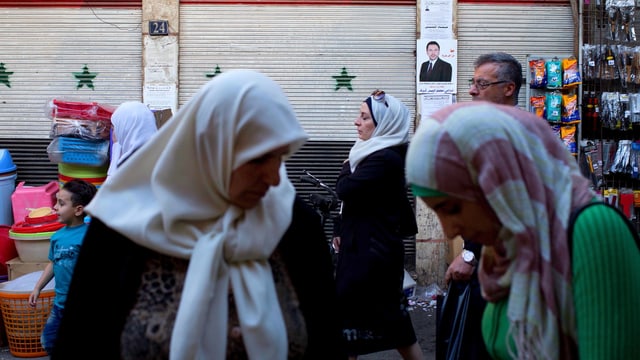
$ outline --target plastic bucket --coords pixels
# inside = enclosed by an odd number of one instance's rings
[[[53,208],[56,202],[56,195],[59,190],[59,185],[54,179],[47,184],[40,186],[25,186],[25,182],[19,182],[11,196],[11,200],[12,204],[14,223],[22,222],[32,209],[36,209],[42,207],[48,207]]]
[[[15,245],[14,240],[9,237],[10,227],[2,225],[0,225],[0,275],[7,275],[8,273],[6,262],[14,258],[18,255]],[[0,282],[2,282],[1,278]]]
[[[11,174],[0,174],[0,225],[7,225],[9,226],[13,224],[13,217],[11,196],[15,189],[15,184],[17,176],[16,172]]]

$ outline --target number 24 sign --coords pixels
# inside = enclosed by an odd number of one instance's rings
[[[166,20],[153,20],[149,21],[149,35],[155,36],[156,35],[168,35],[168,21]]]

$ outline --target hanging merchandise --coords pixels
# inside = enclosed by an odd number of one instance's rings
[[[584,174],[592,178],[595,190],[605,194],[608,202],[621,206],[623,211],[640,230],[640,219],[636,215],[633,204],[640,207],[640,122],[640,45],[636,28],[640,23],[639,12],[640,4],[635,0],[602,0],[583,3],[583,15],[584,43],[581,48],[583,61],[582,66],[583,117],[582,134],[579,151],[587,158],[580,164]],[[637,198],[633,200],[634,193]]]
[[[561,61],[557,57],[552,59],[545,62],[547,81],[547,89],[561,89],[563,86],[563,81]]]
[[[582,48],[584,65],[583,66],[583,78],[586,80],[592,80],[597,78],[598,70],[597,66],[598,52],[598,48],[596,45],[588,44],[584,44]]]
[[[578,60],[573,56],[562,60],[562,87],[567,88],[578,85],[582,83],[578,65]]]
[[[547,87],[547,79],[546,68],[544,59],[535,59],[529,60],[530,74],[530,88],[535,89],[543,89]]]
[[[619,72],[616,66],[616,57],[612,46],[604,46],[604,56],[602,56],[602,62],[601,62],[599,78],[605,80],[610,80],[619,79]]]
[[[530,112],[531,112],[538,116],[542,118],[545,118],[545,96],[532,96],[530,99]]]
[[[561,126],[560,132],[561,138],[566,147],[573,155],[577,155],[576,129],[576,125],[567,125],[565,126]]]
[[[619,140],[617,150],[610,170],[612,173],[616,173],[631,174],[631,146],[632,140]]]
[[[629,97],[629,111],[631,124],[632,128],[634,123],[635,124],[640,123],[640,93],[633,93],[628,95]]]
[[[627,42],[636,41],[635,28],[632,26],[635,15],[635,5],[634,0],[606,0],[605,6],[608,23],[606,37],[609,40]]]
[[[570,124],[580,121],[580,115],[579,111],[577,98],[577,94],[562,94],[562,111],[561,120],[563,123]]]
[[[545,119],[550,122],[557,122],[561,121],[562,101],[562,94],[557,91],[550,93],[546,93],[545,98]]]
[[[578,142],[579,126],[581,122],[580,109],[577,92],[578,86],[582,81],[576,57],[572,55],[547,57],[539,56],[528,56],[529,67],[527,83],[528,83],[527,94],[529,101],[529,111],[546,120],[559,139],[574,156],[578,156]],[[593,121],[594,116],[590,113],[590,120]],[[596,109],[592,105],[591,112]]]

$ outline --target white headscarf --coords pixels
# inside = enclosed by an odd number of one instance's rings
[[[366,140],[357,139],[355,145],[350,149],[349,159],[351,170],[353,173],[360,162],[369,155],[376,151],[389,147],[409,142],[410,118],[410,112],[402,102],[391,95],[385,94],[383,100],[376,100],[374,96],[370,96],[372,108],[372,114],[377,123],[370,139]]]
[[[288,342],[268,259],[290,224],[295,190],[287,177],[284,163],[280,170],[281,184],[271,188],[255,208],[245,211],[230,204],[228,194],[233,169],[287,144],[291,154],[299,149],[307,138],[282,90],[274,81],[259,73],[246,70],[236,70],[219,75],[207,84],[177,113],[172,121],[163,126],[150,142],[133,155],[100,190],[87,209],[90,214],[137,243],[164,254],[190,260],[170,347],[171,359],[224,359],[227,341],[228,295],[230,283],[234,294],[243,338],[249,358],[283,359],[287,357]]]
[[[117,141],[113,144],[111,161],[109,166],[108,175],[112,175],[119,166],[121,161],[125,160],[152,137],[157,131],[155,118],[151,110],[144,103],[132,101],[122,103],[111,116],[111,121]]]

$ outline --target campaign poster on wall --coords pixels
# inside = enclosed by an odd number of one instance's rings
[[[457,40],[451,39],[423,39],[418,39],[416,44],[417,72],[416,70],[417,93],[442,94],[452,94],[456,93],[457,86]]]

